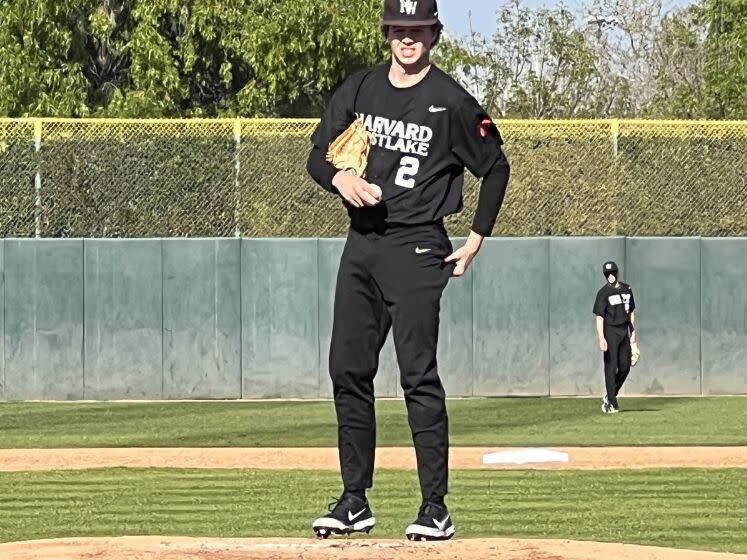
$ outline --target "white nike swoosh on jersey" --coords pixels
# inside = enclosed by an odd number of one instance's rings
[[[448,109],[445,107],[436,107],[432,105],[431,105],[428,110],[433,113],[438,112],[446,111]]]
[[[444,529],[446,525],[449,520],[449,515],[448,515],[442,520],[444,521],[439,521],[433,517],[433,521],[440,531],[444,531]]]
[[[415,249],[416,254],[422,254],[431,251],[431,249],[429,248],[422,249],[418,247],[418,248]]]
[[[354,520],[365,512],[365,508],[355,514],[352,513],[352,511],[348,511],[348,518],[350,522],[354,521]]]

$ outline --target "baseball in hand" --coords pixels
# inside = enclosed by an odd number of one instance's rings
[[[374,191],[375,195],[378,200],[381,200],[382,196],[382,190],[379,186],[374,184],[370,184],[371,189]]]

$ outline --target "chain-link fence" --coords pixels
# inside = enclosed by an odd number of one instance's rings
[[[227,237],[323,237],[344,235],[348,217],[338,198],[315,185],[305,170],[314,120],[96,120],[23,119],[0,121],[0,232],[5,237]],[[555,235],[747,235],[747,122],[577,120],[573,121],[505,121],[499,123],[512,169],[510,188],[493,234],[512,236]],[[447,221],[451,235],[467,235],[475,208],[480,181],[468,175],[465,185],[465,210]]]
[[[617,174],[623,199],[619,202],[622,210],[624,233],[634,235],[695,235],[722,236],[747,234],[747,122],[715,123],[649,123],[639,122],[621,123],[618,143]]]
[[[35,155],[34,129],[35,123],[28,121],[23,122],[0,122],[0,233],[4,237],[34,235],[36,206],[35,201],[37,163]]]

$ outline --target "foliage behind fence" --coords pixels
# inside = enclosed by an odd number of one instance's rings
[[[348,218],[339,200],[315,185],[304,170],[315,120],[82,120],[30,119],[0,121],[0,233],[5,237],[227,237],[323,237],[344,235]],[[525,121],[499,121],[512,171],[509,193],[493,234],[511,236],[554,235],[747,235],[747,121],[639,121],[627,120]],[[447,221],[452,235],[467,235],[476,203],[479,182],[469,174],[465,183],[465,211]]]

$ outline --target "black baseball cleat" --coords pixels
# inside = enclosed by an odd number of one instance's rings
[[[445,506],[429,502],[425,502],[421,507],[417,519],[407,527],[405,533],[407,538],[412,541],[448,540],[455,534],[455,527],[452,522],[448,511]]]
[[[609,413],[609,402],[607,394],[605,394],[602,399],[601,410],[605,414]]]
[[[611,404],[612,403],[604,402],[606,403],[602,403],[601,408],[602,412],[606,414],[614,414],[619,412],[619,408]]]
[[[375,525],[376,521],[367,501],[352,495],[343,494],[341,498],[332,502],[329,506],[330,510],[329,514],[316,519],[311,526],[318,537],[325,539],[331,536],[341,536],[359,532],[368,534]]]

